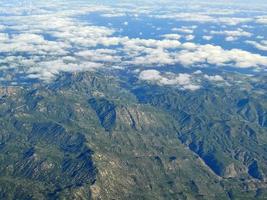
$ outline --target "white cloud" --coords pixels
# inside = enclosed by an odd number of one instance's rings
[[[162,35],[162,37],[170,40],[179,40],[181,37],[181,35],[177,34],[166,34]]]
[[[260,24],[267,25],[267,16],[261,16],[257,17],[255,22]]]
[[[46,54],[55,55],[63,55],[67,53],[65,49],[71,46],[63,42],[59,42],[51,41],[44,40],[43,36],[37,35],[38,34],[34,34],[22,33],[24,34],[19,34],[12,37],[5,37],[4,40],[0,40],[1,42],[0,48],[0,52],[4,53],[7,52],[13,53],[20,52],[35,54],[41,54],[48,55]]]
[[[266,66],[267,64],[267,57],[262,56],[258,54],[253,54],[243,50],[238,49],[226,50],[225,50],[219,46],[207,45],[197,45],[196,47],[190,50],[183,50],[178,53],[177,52],[176,59],[177,61],[186,66],[190,66],[196,64],[206,63],[212,65],[223,66],[228,65],[239,68],[260,67]]]
[[[263,51],[267,51],[267,40],[263,40],[259,42],[253,41],[244,41],[248,44],[250,44],[256,48]]]
[[[79,57],[84,59],[85,60],[97,62],[108,62],[112,63],[119,62],[121,61],[121,57],[116,55],[118,53],[114,50],[108,49],[98,49],[96,50],[86,50],[75,53],[75,55]]]
[[[222,76],[218,75],[210,76],[212,75],[204,75],[204,79],[205,78],[211,81],[219,82],[224,81],[224,78]]]
[[[186,35],[185,38],[187,41],[190,41],[194,39],[196,37],[193,35]]]
[[[267,63],[267,57],[256,54],[251,53],[243,50],[237,49],[225,50],[221,47],[208,44],[206,45],[200,45],[193,43],[188,42],[180,44],[179,42],[174,46],[171,41],[163,40],[162,41],[134,39],[135,40],[130,39],[124,42],[124,47],[123,52],[127,54],[128,60],[126,63],[137,65],[148,66],[153,66],[170,65],[174,64],[179,63],[185,66],[191,67],[195,65],[201,65],[205,64],[215,66],[230,66],[238,68],[249,68],[251,67],[256,68],[265,67]],[[174,51],[169,47],[172,47],[176,50]]]
[[[207,22],[213,22],[214,20],[211,16],[195,13],[171,13],[173,14],[159,15],[155,15],[156,18],[169,19],[173,19],[181,21],[185,21],[202,22],[200,23]]]
[[[194,91],[200,89],[201,87],[202,86],[191,84],[187,84],[189,85],[185,85],[184,84],[183,89],[188,90]]]
[[[156,49],[146,49],[148,50],[144,53],[147,55],[143,55],[135,57],[129,62],[130,64],[139,65],[156,65],[156,66],[160,65],[164,65],[173,64],[175,63],[173,59],[169,53],[169,52],[166,51],[160,48]]]
[[[258,39],[264,39],[264,36],[259,35],[255,37]]]
[[[114,7],[83,5],[75,5],[75,3],[59,1],[42,1],[42,3],[34,4],[32,9],[23,9],[12,5],[3,12],[0,5],[0,13],[7,13],[0,16],[0,20],[4,25],[0,26],[1,31],[7,29],[14,30],[8,33],[0,33],[0,53],[5,55],[0,56],[0,65],[1,69],[14,68],[16,72],[20,72],[24,70],[28,74],[30,78],[39,78],[43,80],[48,80],[53,78],[57,74],[65,71],[88,70],[98,69],[100,67],[118,66],[118,68],[134,67],[141,66],[161,66],[166,65],[181,64],[187,67],[211,65],[214,67],[228,65],[234,67],[245,67],[264,68],[267,64],[267,57],[245,51],[239,49],[225,50],[219,46],[209,45],[201,45],[190,42],[182,43],[178,41],[181,35],[172,33],[162,35],[163,40],[151,39],[130,38],[116,35],[117,30],[101,26],[96,26],[77,19],[76,16],[96,12],[105,17],[134,16],[137,20],[141,20],[138,16],[144,15],[177,20],[206,23],[215,23],[225,25],[235,25],[251,21],[251,18],[238,18],[222,17],[208,12],[198,13],[180,13],[172,14],[166,11],[158,12],[156,16],[151,13],[159,8],[155,5],[147,6],[143,5],[137,8],[133,6]],[[175,83],[183,86],[183,88],[189,87],[193,88],[197,86],[187,84],[183,85],[182,80],[187,80],[185,75],[169,76],[165,74],[159,74],[161,84],[170,84]],[[235,39],[238,37],[250,37],[251,33],[246,32],[241,29],[234,31],[229,31],[213,32],[213,34],[224,34],[228,39]],[[193,33],[197,26],[184,26],[172,29],[172,31],[181,32],[188,41],[194,39]],[[261,42],[257,44],[253,42],[247,42],[258,48],[265,48],[265,43]],[[257,23],[264,22],[264,16],[257,18]],[[210,40],[213,36],[203,36],[203,39]],[[227,13],[227,10],[222,10],[222,13]]]
[[[240,37],[250,37],[254,34],[245,31],[241,29],[237,29],[239,30],[230,31],[232,30],[216,31],[211,31],[210,34],[217,35],[224,35],[226,36],[225,40],[228,41],[232,41],[236,40]]]
[[[185,34],[190,34],[194,33],[194,30],[192,28],[186,27],[182,26],[184,27],[178,28],[173,28],[172,31],[176,32],[187,33]]]
[[[22,69],[29,74],[28,78],[38,78],[46,81],[51,80],[54,76],[63,71],[90,70],[102,67],[104,62],[120,62],[120,57],[110,50],[101,49],[93,50],[88,49],[100,46],[117,46],[124,38],[112,37],[114,30],[105,27],[88,25],[82,22],[78,22],[70,17],[73,15],[90,12],[90,9],[72,10],[64,10],[64,7],[61,11],[53,13],[42,12],[34,15],[11,16],[13,15],[0,16],[0,20],[8,21],[10,29],[14,30],[14,33],[0,33],[0,52],[9,56],[1,57],[0,55],[0,60],[3,60],[5,65],[9,68],[14,67],[18,68],[13,72],[13,76]],[[87,57],[78,54],[85,54],[87,48],[87,53]],[[44,35],[50,36],[45,39]],[[92,8],[91,11],[98,10]]]
[[[175,41],[167,39],[162,40],[148,39],[143,39],[135,38],[133,39],[125,38],[125,40],[121,41],[121,44],[130,49],[140,48],[144,49],[145,48],[149,48],[174,49],[180,47],[181,43],[179,41]]]
[[[174,19],[178,21],[199,22],[197,23],[210,23],[223,24],[231,26],[235,26],[239,24],[245,23],[253,21],[253,18],[249,18],[225,17],[218,17],[203,13],[197,13],[190,12],[186,13],[173,13],[162,15],[155,15],[154,17],[158,18],[167,19]]]
[[[245,23],[253,21],[253,18],[243,18],[227,17],[220,17],[222,18],[218,18],[217,21],[215,18],[216,23],[230,25],[230,26],[234,26]]]
[[[204,73],[200,70],[198,70],[193,73],[194,74],[200,74]]]
[[[196,49],[197,48],[197,44],[191,42],[188,42],[181,44],[181,49],[192,50]]]
[[[146,70],[142,71],[139,75],[139,79],[149,81],[156,81],[161,80],[162,76],[161,76],[159,71],[155,70]]]
[[[238,37],[229,36],[225,38],[226,39],[224,40],[229,42],[238,40]]]
[[[5,26],[0,24],[0,31],[3,31],[6,27]]]
[[[200,86],[193,83],[192,76],[189,74],[182,73],[178,74],[169,73],[161,74],[159,71],[155,70],[143,70],[139,75],[139,79],[145,81],[153,82],[160,85],[172,85],[180,87],[180,89],[187,90],[192,90],[192,91],[200,89]]]
[[[129,59],[127,59],[126,64],[143,65],[160,65],[173,64],[174,60],[173,60],[169,51],[167,50],[171,50],[179,48],[181,44],[179,41],[173,40],[161,40],[147,39],[149,40],[144,39],[140,39],[136,38],[138,39],[129,39],[122,42],[123,48],[123,52],[128,56],[125,56]]]
[[[111,18],[116,17],[123,17],[127,14],[123,13],[116,13],[113,12],[109,13],[105,13],[100,15],[103,17]]]
[[[236,37],[240,37],[242,36],[247,37],[251,37],[252,35],[252,33],[247,32],[241,29],[237,29],[239,30],[229,31],[231,30],[219,31],[211,31],[211,34],[216,34],[221,35],[219,34],[223,35]]]
[[[204,36],[202,37],[203,39],[208,41],[212,39],[214,37],[210,36],[206,35],[208,36]]]
[[[51,61],[43,62],[38,63],[38,66],[31,67],[27,72],[28,74],[28,78],[40,79],[45,81],[49,81],[54,78],[54,76],[60,73],[61,72],[71,72],[89,70],[93,70],[98,68],[103,67],[103,65],[99,63],[89,62],[83,62],[78,64],[74,63],[66,63],[61,60],[55,60]]]
[[[4,33],[0,33],[0,42],[4,42],[8,40],[9,38],[8,34]]]

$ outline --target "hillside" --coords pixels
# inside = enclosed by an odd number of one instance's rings
[[[175,87],[164,87],[144,84],[141,82],[131,81],[100,73],[88,73],[62,74],[54,83],[44,84],[36,84],[32,87],[9,87],[1,89],[0,150],[1,154],[0,171],[1,176],[0,199],[148,199],[249,199],[254,198],[263,199],[267,193],[266,184],[267,167],[266,160],[267,107],[265,94],[251,95],[236,88],[219,89],[215,87],[195,92],[177,90]]]

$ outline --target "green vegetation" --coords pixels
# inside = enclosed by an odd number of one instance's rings
[[[194,92],[178,90],[174,87],[162,87],[140,82],[129,76],[130,80],[96,73],[63,74],[51,84],[37,84],[30,87],[10,87],[0,89],[0,199],[264,199],[267,195],[266,183],[267,167],[266,159],[267,145],[267,95],[258,91],[257,87],[262,88],[259,84],[251,83],[255,90],[241,89],[235,86],[219,87],[212,85]],[[261,83],[266,79],[262,78]]]

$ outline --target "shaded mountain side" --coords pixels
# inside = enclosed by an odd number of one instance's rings
[[[114,126],[115,126],[116,122],[116,106],[111,102],[103,98],[102,98],[98,100],[94,98],[93,98],[89,100],[89,103],[95,111],[99,119],[101,124],[106,131],[111,131]]]
[[[5,196],[16,199],[21,199],[15,197],[17,192],[26,196],[35,197],[40,200],[42,195],[44,200],[48,197],[57,198],[60,193],[70,190],[89,186],[95,182],[96,176],[96,169],[92,160],[92,151],[85,143],[84,135],[80,133],[70,132],[66,131],[61,125],[56,124],[53,122],[38,122],[38,118],[34,124],[28,124],[24,121],[20,121],[22,128],[18,129],[14,127],[10,124],[11,135],[8,140],[5,140],[1,149],[1,163],[0,168],[1,180],[4,179],[1,185],[2,195]],[[32,187],[24,188],[24,183],[34,185],[35,191]],[[27,126],[32,126],[32,130],[28,132],[27,130]],[[15,196],[12,197],[12,191],[13,191]],[[90,196],[90,191],[86,193]],[[10,192],[9,189],[13,188]]]
[[[133,91],[137,96],[141,103],[147,103],[164,109],[172,115],[178,122],[180,126],[179,135],[179,139],[202,158],[206,163],[217,175],[227,177],[243,177],[250,176],[261,180],[265,179],[267,166],[266,160],[267,130],[263,123],[267,108],[266,101],[261,101],[266,97],[255,94],[248,97],[248,93],[236,90],[216,88],[207,90],[203,90],[192,93],[184,91],[179,91],[171,89],[167,90],[163,90],[159,87],[152,86],[150,87],[146,86],[138,88]],[[257,163],[262,167],[253,167],[257,176],[253,175],[249,169],[253,166]]]
[[[11,87],[1,91],[0,120],[0,197],[8,199],[15,199],[19,196],[23,199],[235,199],[242,199],[263,198],[266,194],[266,185],[264,181],[266,172],[265,154],[266,150],[266,128],[261,124],[267,106],[256,99],[249,98],[250,107],[257,108],[256,117],[246,119],[240,110],[248,104],[246,94],[232,90],[237,96],[232,95],[229,91],[222,91],[215,88],[210,91],[201,91],[194,93],[168,88],[149,86],[137,83],[128,82],[126,88],[125,80],[96,73],[86,73],[63,74],[56,80],[48,85],[38,84],[30,88]]]

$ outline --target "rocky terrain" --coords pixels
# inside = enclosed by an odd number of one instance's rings
[[[29,87],[5,87],[1,88],[0,123],[0,199],[191,199],[264,199],[267,194],[266,182],[267,170],[266,156],[267,146],[267,113],[266,94],[251,93],[235,88],[216,88],[216,86],[192,92],[178,90],[172,87],[164,87],[144,84],[136,79],[124,80],[112,75],[104,75],[100,73],[88,73],[62,74],[54,82],[47,84],[36,84]]]

